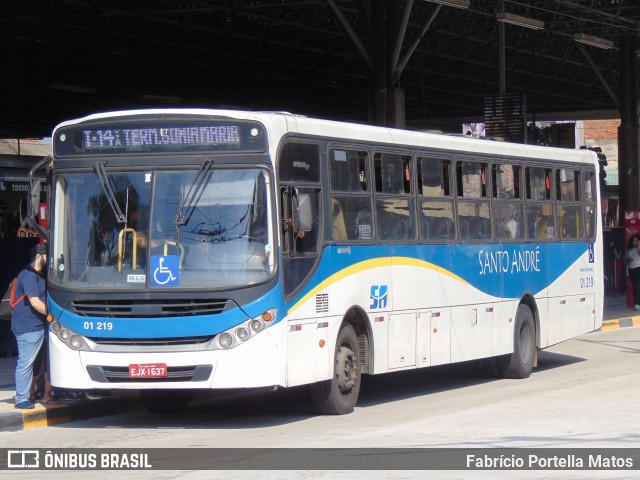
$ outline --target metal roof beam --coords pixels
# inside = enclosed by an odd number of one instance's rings
[[[371,70],[373,70],[373,64],[371,56],[362,43],[360,39],[352,27],[342,13],[338,6],[336,5],[335,0],[328,0],[328,4],[351,39],[362,57],[365,61]]]
[[[619,100],[617,96],[611,87],[602,74],[602,73],[595,63],[589,52],[587,50],[582,44],[576,43],[576,46],[581,52],[585,57],[587,61],[596,75],[600,81],[602,85],[614,104],[617,110],[620,110],[620,105]]]

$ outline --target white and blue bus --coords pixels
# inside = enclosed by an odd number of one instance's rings
[[[50,266],[48,274],[51,374],[53,385],[77,389],[139,389],[146,407],[157,412],[181,409],[195,390],[309,385],[315,402],[324,414],[345,414],[355,409],[362,376],[488,358],[502,376],[526,379],[536,364],[538,350],[602,326],[603,286],[601,223],[597,158],[593,152],[503,143],[306,118],[290,114],[196,109],[155,109],[98,114],[60,124],[53,132],[53,157],[49,164],[50,200]]]

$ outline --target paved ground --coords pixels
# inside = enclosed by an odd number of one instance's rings
[[[109,396],[82,400],[62,400],[60,405],[47,407],[37,404],[35,409],[24,411],[15,410],[14,406],[15,384],[14,374],[16,357],[0,358],[0,431],[14,431],[58,424],[67,422],[139,409],[142,405],[136,391],[128,392],[118,391]],[[625,302],[625,297],[606,297],[602,330],[640,326],[640,311],[636,312],[627,308]]]

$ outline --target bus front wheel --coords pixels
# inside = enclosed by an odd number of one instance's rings
[[[523,304],[518,307],[516,314],[516,322],[514,332],[514,353],[497,358],[497,368],[500,375],[506,378],[518,378],[523,379],[529,377],[533,369],[536,347],[536,341],[535,320],[530,308]]]
[[[311,393],[314,404],[323,414],[340,415],[351,413],[354,409],[358,398],[361,382],[360,362],[357,336],[352,325],[346,324],[341,329],[338,335],[334,358],[334,371],[332,379],[311,385]]]
[[[183,410],[191,399],[191,392],[186,390],[141,390],[140,394],[142,402],[148,411],[155,414],[163,414],[178,413]]]

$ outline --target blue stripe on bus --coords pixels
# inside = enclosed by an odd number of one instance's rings
[[[290,309],[329,278],[342,272],[348,275],[350,268],[354,273],[361,270],[355,266],[361,264],[363,269],[372,268],[394,264],[411,264],[411,260],[425,261],[424,268],[432,268],[469,284],[485,294],[500,298],[519,298],[525,293],[537,294],[548,287],[562,275],[571,265],[588,252],[589,244],[585,242],[560,243],[518,244],[487,244],[408,246],[401,245],[379,246],[334,246],[326,248],[318,270],[310,281],[295,299],[288,304]]]
[[[585,242],[568,243],[514,244],[503,245],[493,244],[409,246],[396,245],[384,246],[332,246],[325,249],[319,268],[305,287],[289,304],[289,309],[333,276],[337,278],[364,269],[401,264],[417,265],[438,270],[442,273],[456,278],[491,296],[499,298],[519,298],[526,292],[536,294],[546,288],[588,251],[589,244]],[[247,305],[218,314],[186,317],[154,318],[113,318],[80,316],[63,310],[49,298],[50,313],[65,326],[79,334],[91,337],[116,338],[163,338],[214,335],[231,328],[271,308],[279,308],[275,324],[284,318],[286,310],[282,300],[281,290],[277,288],[263,297]],[[112,323],[112,329],[98,329],[97,322]],[[84,328],[88,322],[93,322],[92,329]]]
[[[272,324],[277,323],[283,319],[286,314],[286,309],[282,300],[282,295],[280,289],[274,289],[272,292],[240,308],[233,308],[220,314],[178,317],[130,318],[116,318],[80,316],[68,311],[64,311],[49,298],[49,309],[54,318],[64,326],[83,336],[102,338],[168,338],[192,336],[206,336],[215,335],[231,328],[251,318],[257,317],[269,309],[277,308],[277,315]],[[111,330],[107,329],[111,323]]]

